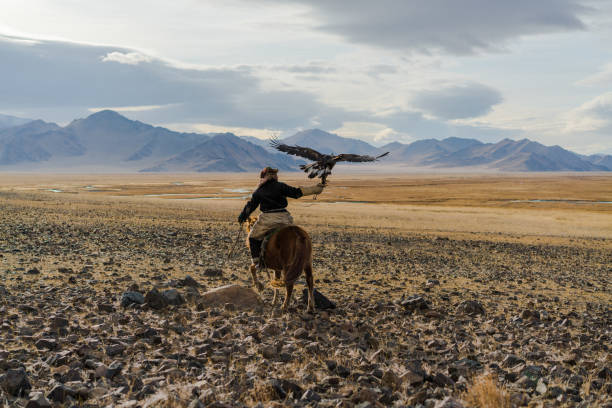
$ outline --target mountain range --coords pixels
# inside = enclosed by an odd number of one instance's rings
[[[214,133],[204,134],[176,132],[129,119],[113,111],[103,110],[82,119],[78,119],[63,127],[40,120],[28,120],[0,114],[0,171],[29,171],[148,172],[233,172],[256,171],[269,164],[285,171],[296,170],[302,159],[280,153],[270,148],[269,141],[247,136],[238,137],[231,133]],[[547,146],[525,139],[516,141],[507,139],[494,143],[484,143],[474,139],[455,138],[419,140],[409,144],[393,142],[381,147],[376,147],[357,139],[346,138],[317,129],[310,129],[281,140],[284,144],[308,146],[323,153],[332,154],[346,153],[374,155],[389,151],[389,155],[377,163],[377,168],[396,171],[418,168],[429,169],[453,169],[501,171],[612,171],[612,155],[580,155],[556,146]]]
[[[31,121],[30,119],[25,119],[13,116],[0,114],[0,130],[3,129],[7,128],[21,125]]]

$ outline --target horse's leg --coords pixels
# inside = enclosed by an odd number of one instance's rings
[[[274,294],[272,304],[272,306],[275,306],[277,302],[278,296],[278,292],[280,291],[276,288],[273,288]]]
[[[257,277],[257,267],[253,262],[250,266],[250,270],[252,277],[254,286],[256,287],[259,292],[263,292],[264,286],[261,282],[260,283]]]
[[[282,306],[282,310],[283,312],[287,312],[288,308],[291,298],[293,290],[293,283],[286,285],[286,296],[284,302]]]
[[[276,288],[274,288],[274,296],[272,306],[276,305],[276,304],[278,297],[279,290]],[[275,280],[279,280],[281,275],[281,271],[278,270],[274,270],[274,274]]]
[[[313,277],[312,266],[310,262],[308,262],[304,269],[305,273],[306,280],[308,288],[308,304],[307,309],[309,313],[314,313],[315,309],[314,294],[314,290]]]

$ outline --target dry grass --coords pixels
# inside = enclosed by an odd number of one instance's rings
[[[551,174],[473,175],[388,175],[380,176],[352,175],[334,176],[328,188],[314,201],[310,197],[291,201],[290,206],[297,223],[322,229],[331,226],[345,226],[366,231],[381,228],[392,234],[413,233],[471,239],[501,240],[509,242],[579,246],[612,247],[612,205],[598,202],[612,202],[612,175]],[[68,201],[75,207],[83,207],[84,217],[88,208],[106,203],[116,207],[128,202],[153,215],[156,211],[179,212],[200,211],[200,216],[234,219],[244,205],[245,199],[229,198],[247,195],[255,186],[254,176],[241,174],[152,174],[112,175],[17,175],[0,180],[0,191],[33,192],[57,199],[58,208]],[[283,174],[283,180],[295,185],[312,183],[299,173]],[[560,200],[549,202],[522,202],[522,200]],[[59,189],[64,193],[52,193],[49,189]]]
[[[488,373],[475,378],[471,386],[468,390],[462,397],[468,404],[468,406],[476,408],[509,408],[511,407],[509,394],[504,387],[500,387],[494,375],[490,373]]]

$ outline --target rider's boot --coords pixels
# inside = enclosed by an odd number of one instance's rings
[[[262,240],[252,239],[254,238],[249,238],[249,244],[252,260],[255,265],[259,265],[261,252]]]

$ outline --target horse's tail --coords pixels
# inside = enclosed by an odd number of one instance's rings
[[[287,266],[285,277],[285,279],[272,279],[269,284],[274,288],[281,288],[294,283],[299,277],[311,255],[310,240],[307,234],[302,230],[296,227],[295,232],[296,233],[295,246],[291,262]]]

